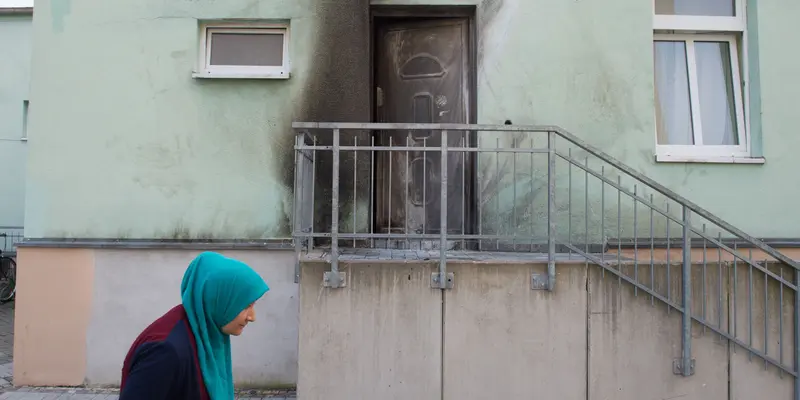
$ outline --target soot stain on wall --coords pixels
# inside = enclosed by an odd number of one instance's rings
[[[370,49],[371,42],[370,9],[370,0],[317,0],[314,4],[316,12],[315,16],[318,28],[312,54],[311,67],[303,89],[295,104],[293,120],[307,122],[371,122]],[[368,153],[360,152],[356,163],[353,159],[353,152],[342,152],[340,158],[340,185],[339,196],[340,226],[354,209],[354,202],[368,204],[371,175]],[[331,215],[332,152],[319,150],[316,155],[315,174],[315,186],[314,229],[318,232],[330,231]],[[477,8],[477,59],[475,65],[480,65],[483,52],[482,32],[490,28],[493,21],[504,5],[504,0],[484,0]],[[294,150],[277,160],[278,170],[283,171],[282,182],[289,189],[294,191]],[[365,131],[341,131],[341,145],[359,144],[364,145],[370,144],[371,134]],[[329,129],[309,132],[316,137],[319,145],[332,145],[332,133]],[[295,134],[287,125],[287,132],[280,140],[279,147],[293,149]],[[286,215],[281,227],[282,234],[291,232],[290,215]]]
[[[491,27],[491,23],[499,13],[503,6],[505,0],[483,0],[478,7],[477,12],[477,56],[478,60],[482,59],[484,54],[485,42],[483,39],[485,35],[481,34],[486,31]]]
[[[313,4],[317,26],[316,36],[305,86],[296,100],[293,120],[300,122],[369,122],[371,110],[370,103],[370,37],[369,0],[318,0]],[[346,217],[354,206],[354,192],[359,201],[369,197],[370,166],[365,152],[359,152],[357,163],[353,162],[353,152],[342,152],[340,156],[340,181],[339,200],[340,217]],[[314,227],[316,231],[323,232],[331,226],[331,190],[333,157],[331,151],[317,151],[316,160]],[[294,187],[294,150],[284,153],[284,157],[277,161],[279,170],[284,172],[282,183],[292,191]],[[367,145],[371,139],[368,132],[341,131],[341,145],[351,145],[357,140],[359,145]],[[332,145],[332,133],[329,129],[309,132],[317,137],[319,145]],[[280,147],[293,150],[295,134],[289,130],[281,139]],[[291,233],[290,215],[286,215],[281,228],[282,232]],[[358,184],[354,180],[354,172],[357,176]]]

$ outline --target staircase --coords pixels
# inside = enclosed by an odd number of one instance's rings
[[[673,374],[689,379],[704,360],[695,356],[694,343],[709,337],[775,373],[776,378],[794,380],[793,399],[800,399],[798,360],[800,349],[800,276],[797,262],[704,209],[558,127],[425,124],[324,123],[295,123],[295,188],[293,229],[298,260],[295,278],[300,279],[302,261],[318,258],[331,265],[320,280],[327,290],[347,290],[348,276],[339,264],[368,260],[417,262],[436,261],[436,269],[430,273],[430,287],[447,292],[459,283],[459,277],[447,266],[466,261],[502,263],[541,263],[547,267],[529,274],[530,291],[559,291],[557,273],[569,265],[583,264],[604,281],[617,282],[619,301],[629,291],[628,301],[649,305],[680,316],[680,350],[670,366]],[[729,379],[746,379],[729,371]]]

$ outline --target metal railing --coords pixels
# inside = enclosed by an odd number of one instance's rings
[[[548,266],[546,276],[531,276],[532,289],[554,289],[557,262],[583,262],[601,267],[602,274],[631,285],[634,296],[645,296],[682,316],[682,355],[673,365],[675,374],[693,375],[692,341],[693,323],[703,334],[710,333],[770,365],[795,378],[796,398],[800,399],[798,364],[800,348],[800,275],[797,262],[662,185],[558,127],[502,126],[445,124],[295,123],[292,127],[297,131],[293,234],[298,255],[318,249],[331,265],[324,284],[335,289],[345,284],[338,264],[341,259],[364,257],[439,258],[439,270],[432,278],[432,286],[444,289],[451,288],[454,276],[447,273],[447,259],[489,252],[503,252],[529,258],[541,254]]]
[[[18,243],[22,242],[23,238],[23,227],[19,226],[0,226],[0,250],[5,255],[12,256],[16,254],[16,247]]]

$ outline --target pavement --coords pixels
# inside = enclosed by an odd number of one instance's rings
[[[0,391],[4,390],[12,386],[13,360],[13,344],[14,302],[0,304]]]
[[[0,400],[116,400],[119,398],[118,393],[107,390],[77,389],[37,388],[22,388],[11,391],[0,394]],[[237,395],[236,399],[241,400],[294,400],[297,398],[293,394],[283,393],[285,394],[276,393],[272,394],[266,393],[262,393],[254,396],[248,392]]]
[[[69,388],[34,388],[24,387],[16,388],[12,387],[13,367],[13,338],[14,302],[0,304],[0,400],[115,400],[119,398],[119,391],[115,389]],[[236,399],[241,400],[293,400],[297,397],[293,391],[265,391],[243,390],[238,393]]]
[[[31,388],[21,388],[13,391],[8,391],[0,394],[0,400],[116,400],[119,398],[118,393],[112,393],[108,391],[101,390],[81,389],[59,389],[53,388],[49,389]],[[295,400],[296,398],[293,394],[288,396],[284,395],[263,393],[267,396],[257,395],[255,398],[249,393],[237,396],[236,399],[241,400]]]

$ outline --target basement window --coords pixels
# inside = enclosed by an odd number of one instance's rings
[[[288,51],[289,43],[289,29],[287,24],[270,24],[266,25],[240,24],[223,24],[218,23],[201,25],[199,68],[192,76],[196,78],[260,79],[288,79],[290,75],[290,67]]]

